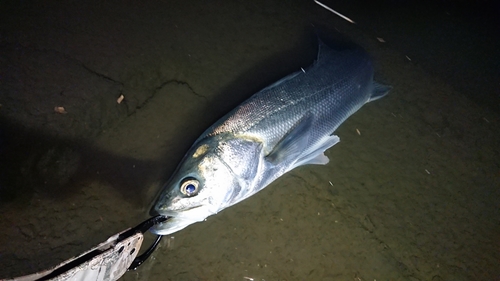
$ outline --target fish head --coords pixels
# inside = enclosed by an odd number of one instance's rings
[[[170,217],[170,219],[153,227],[150,231],[159,235],[167,235],[180,230],[193,223],[205,220],[208,216],[213,215],[225,208],[235,203],[235,198],[241,197],[241,192],[247,189],[248,185],[247,178],[248,170],[254,170],[254,163],[248,161],[244,155],[255,154],[254,149],[255,145],[248,141],[246,147],[238,140],[221,140],[217,138],[202,141],[196,144],[189,151],[170,180],[164,187],[153,208],[154,213]],[[242,168],[245,176],[241,176]]]

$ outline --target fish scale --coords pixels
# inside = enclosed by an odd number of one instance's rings
[[[342,53],[331,49],[320,42],[321,52],[315,65],[306,71],[299,71],[288,76],[253,96],[228,114],[227,120],[223,118],[209,129],[207,135],[214,135],[226,132],[230,132],[239,135],[263,136],[266,141],[266,151],[271,151],[283,136],[307,113],[317,116],[320,121],[314,123],[312,144],[325,134],[331,134],[347,117],[353,113],[369,98],[370,94],[369,90],[362,90],[364,95],[355,95],[356,87],[361,82],[365,82],[364,89],[368,88],[371,78],[363,77],[357,81],[350,81],[359,76],[351,75],[357,72],[365,72],[372,76],[373,72],[372,67],[367,55],[358,50],[354,50]],[[331,95],[332,92],[341,92],[341,95]],[[275,120],[288,120],[285,122],[279,122]]]

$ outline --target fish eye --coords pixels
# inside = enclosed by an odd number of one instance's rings
[[[180,186],[180,192],[185,195],[188,196],[193,196],[197,194],[198,193],[199,185],[199,181],[195,179],[189,178],[183,181]]]

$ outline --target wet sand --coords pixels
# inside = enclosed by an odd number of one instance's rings
[[[146,219],[151,201],[194,140],[216,120],[258,90],[292,72],[313,63],[317,45],[312,24],[332,41],[347,41],[365,48],[373,58],[377,80],[395,87],[387,97],[365,106],[336,131],[342,141],[326,152],[331,161],[325,166],[307,166],[291,171],[258,194],[222,212],[165,238],[151,259],[137,271],[125,274],[124,280],[276,280],[500,280],[500,160],[500,118],[495,101],[498,72],[492,63],[498,54],[498,39],[489,41],[461,27],[472,28],[455,9],[434,9],[420,29],[411,24],[425,8],[410,15],[383,19],[391,13],[377,13],[341,2],[337,8],[358,22],[354,26],[309,1],[282,2],[153,2],[97,2],[57,4],[39,3],[4,4],[1,36],[0,136],[0,278],[30,273],[55,265]],[[453,49],[456,41],[450,40],[431,48],[429,40],[417,45],[416,37],[447,32],[450,24],[459,29],[471,45],[457,49],[456,54],[438,61],[446,48]],[[491,61],[470,57],[472,50],[483,50],[479,58],[491,57]],[[56,106],[63,106],[67,114],[54,113]],[[471,98],[476,90],[487,98]],[[116,101],[121,94],[125,98],[119,105]],[[486,50],[497,50],[488,57]]]

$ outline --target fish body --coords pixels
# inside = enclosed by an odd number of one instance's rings
[[[205,131],[195,142],[185,156],[175,172],[160,194],[153,208],[154,213],[172,217],[171,219],[152,228],[152,232],[159,235],[166,235],[180,230],[193,223],[204,220],[208,217],[253,195],[287,172],[299,166],[309,164],[326,164],[330,160],[324,155],[324,151],[336,144],[340,139],[333,133],[339,125],[366,103],[384,96],[391,89],[373,81],[374,70],[368,54],[359,49],[339,51],[330,48],[320,41],[317,60],[307,69],[293,73],[258,92],[226,115]]]

